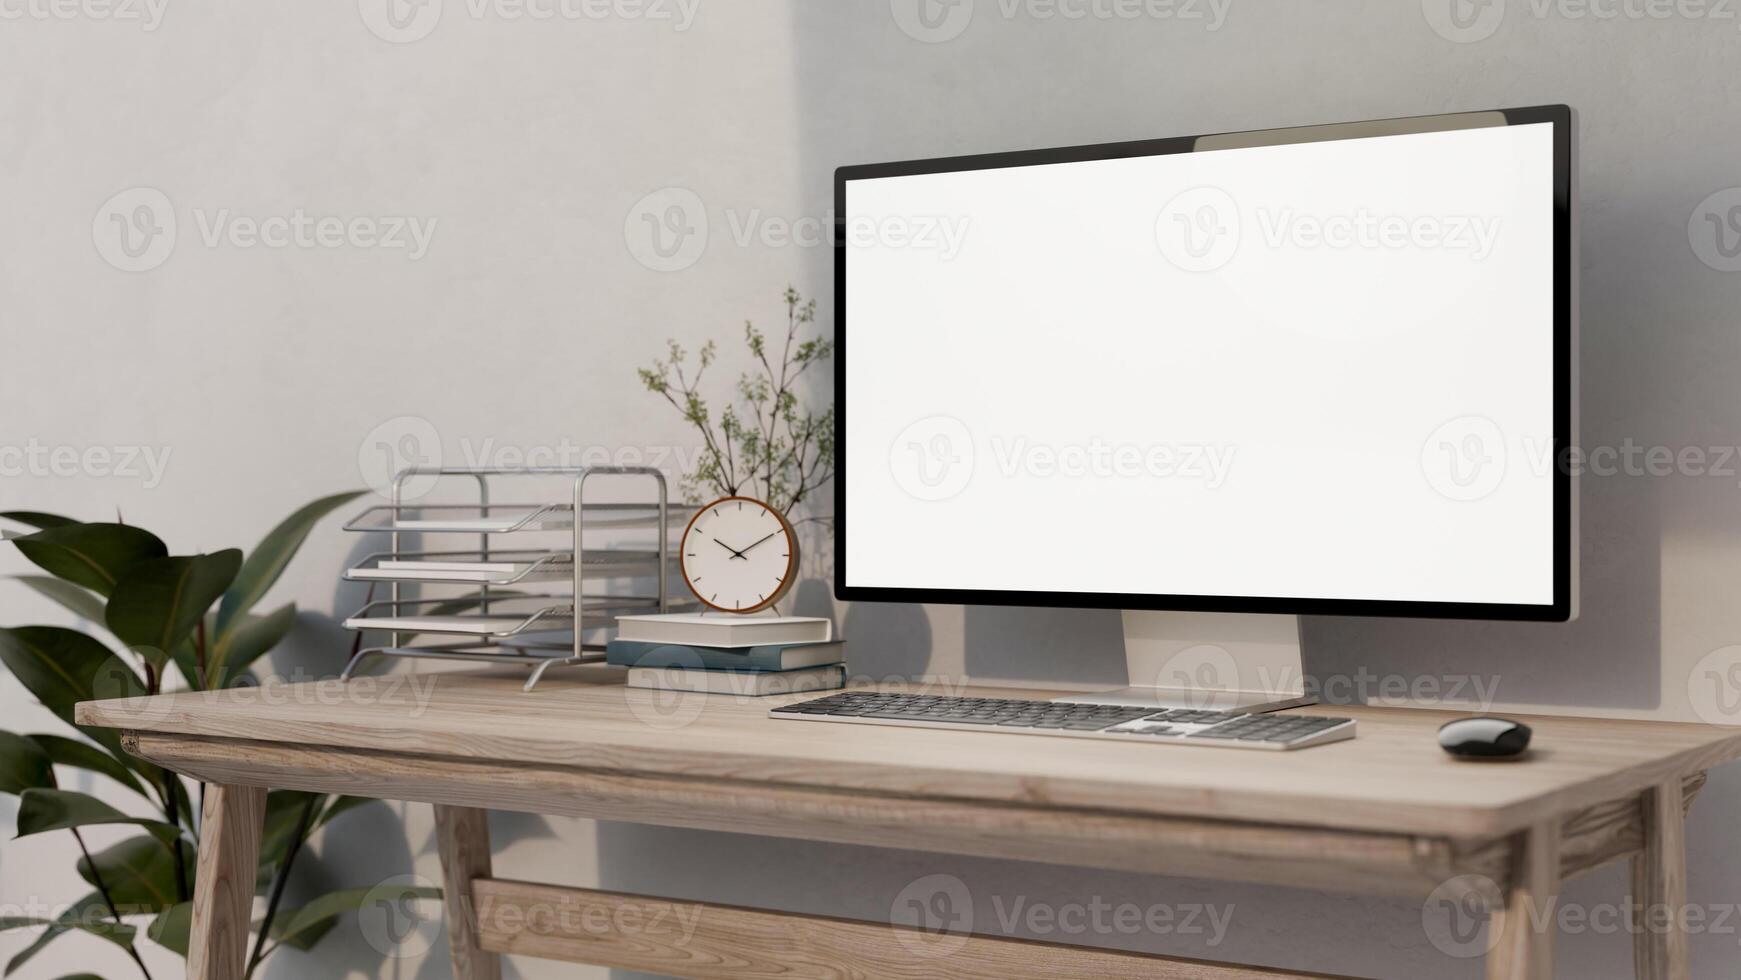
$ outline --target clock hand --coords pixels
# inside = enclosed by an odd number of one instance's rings
[[[728,545],[716,538],[712,540],[728,551],[732,553],[733,558],[747,560],[747,558],[742,552],[732,548]]]
[[[772,538],[781,534],[783,531],[773,532],[743,549],[739,554],[741,558],[743,552],[749,551]]]

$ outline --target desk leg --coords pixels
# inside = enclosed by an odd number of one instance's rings
[[[472,887],[473,880],[491,877],[491,853],[486,811],[437,804],[434,808],[439,850],[443,871],[446,918],[455,980],[501,980],[500,956],[485,951],[480,947],[477,916]]]
[[[1510,882],[1506,886],[1504,908],[1493,912],[1489,926],[1498,939],[1487,960],[1487,980],[1552,980],[1557,895],[1560,887],[1560,829],[1557,820],[1538,824],[1517,835]]]
[[[1689,973],[1689,953],[1684,913],[1687,903],[1687,888],[1684,795],[1680,778],[1662,783],[1642,794],[1644,847],[1632,862],[1632,891],[1639,918],[1634,924],[1634,969],[1639,980],[1687,980]]]
[[[187,973],[189,980],[241,980],[244,973],[267,793],[264,788],[208,783],[205,792],[192,915]]]

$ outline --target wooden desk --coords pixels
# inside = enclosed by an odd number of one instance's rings
[[[486,808],[1115,869],[1423,897],[1449,883],[1490,900],[1498,943],[1488,957],[1490,978],[1549,978],[1553,931],[1534,929],[1524,903],[1552,900],[1564,879],[1621,858],[1632,859],[1635,901],[1680,909],[1685,900],[1684,813],[1710,767],[1741,756],[1741,730],[1694,725],[1534,717],[1537,750],[1526,763],[1459,764],[1435,746],[1442,712],[1340,707],[1305,711],[1356,716],[1361,727],[1356,740],[1286,753],[770,720],[764,712],[785,699],[709,698],[671,714],[649,693],[619,687],[620,673],[581,667],[522,695],[517,678],[474,674],[425,675],[421,700],[404,685],[392,696],[384,678],[350,689],[335,682],[80,704],[79,723],[121,729],[133,754],[207,783],[189,971],[193,980],[234,980],[241,970],[266,788],[283,788],[435,803],[456,977],[497,978],[502,952],[699,978],[851,976],[1274,978],[1301,974],[976,935],[943,960],[917,956],[890,925],[706,905],[692,936],[643,931],[631,938],[538,924],[531,907],[579,912],[641,907],[651,915],[670,905],[657,899],[511,882],[491,877]],[[1634,952],[1641,978],[1687,977],[1684,930],[1643,931]]]

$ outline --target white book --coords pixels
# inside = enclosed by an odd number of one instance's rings
[[[747,647],[763,645],[791,645],[833,641],[832,620],[816,617],[791,617],[743,616],[726,613],[691,613],[618,617],[618,639],[642,642],[721,647]]]
[[[753,697],[839,689],[845,686],[845,668],[841,664],[778,672],[691,670],[672,668],[632,668],[628,670],[627,686],[634,688]]]

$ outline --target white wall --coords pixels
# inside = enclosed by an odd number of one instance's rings
[[[701,1],[686,29],[645,16],[518,21],[448,0],[428,36],[398,44],[376,35],[385,2],[216,6],[168,2],[155,29],[74,9],[71,19],[32,15],[24,0],[0,0],[0,75],[0,167],[11,234],[0,236],[0,446],[144,446],[171,453],[164,477],[4,475],[0,503],[99,518],[116,509],[185,550],[248,544],[304,499],[359,484],[379,442],[413,431],[400,417],[426,419],[450,461],[495,445],[653,450],[694,442],[632,376],[670,338],[732,342],[744,318],[773,323],[787,282],[829,301],[828,259],[820,249],[764,240],[790,221],[824,216],[837,163],[1563,101],[1584,113],[1584,430],[1586,446],[1736,444],[1734,316],[1741,278],[1700,261],[1687,226],[1706,196],[1737,184],[1735,19],[1608,17],[1512,2],[1489,37],[1460,43],[1436,32],[1443,3],[1198,4],[1203,19],[1040,18],[1043,6],[979,0],[929,35],[912,16],[920,0],[847,4]],[[497,821],[502,873],[882,920],[905,885],[933,873],[959,876],[979,903],[978,929],[998,930],[997,901],[1233,904],[1226,943],[1176,936],[1052,937],[1369,976],[1476,977],[1476,961],[1446,957],[1427,941],[1417,904],[511,816]],[[1585,619],[1571,628],[1311,620],[1308,654],[1323,673],[1497,676],[1501,701],[1550,709],[1693,720],[1707,655],[1741,641],[1733,476],[1597,477],[1585,480]],[[1110,681],[1120,670],[1116,614],[859,607],[844,614],[856,671]],[[272,249],[202,241],[201,219],[287,215],[299,208],[312,216],[407,216],[435,229],[427,255],[361,247]],[[356,816],[323,844],[334,885],[435,868],[426,808],[408,807],[403,831],[385,808]],[[119,272],[93,243],[93,220],[116,193],[143,185],[168,197],[179,225],[174,254],[151,272]],[[1741,903],[1741,862],[1730,843],[1741,775],[1718,771],[1692,816],[1693,902]],[[638,219],[645,194],[686,187],[703,201],[711,233],[693,266],[657,273]],[[441,956],[385,961],[347,924],[315,960],[285,956],[271,975],[446,976]],[[0,903],[78,895],[65,848],[32,841],[0,844]],[[331,612],[357,599],[333,583],[352,542],[325,526],[279,590],[312,611]],[[1561,976],[1626,976],[1626,937],[1585,933],[1563,939]],[[19,974],[31,980],[87,969],[132,976],[121,958],[76,936]],[[345,637],[310,616],[280,664],[332,665]],[[1733,933],[1696,938],[1696,977],[1731,977],[1741,950]],[[0,585],[5,624],[66,621],[16,585]],[[52,731],[10,679],[0,683],[7,727]],[[1625,876],[1611,870],[1571,886],[1569,902],[1617,901]],[[553,964],[517,963],[521,977],[574,976]],[[819,609],[825,589],[809,585],[800,602]],[[26,568],[6,552],[0,574]]]

